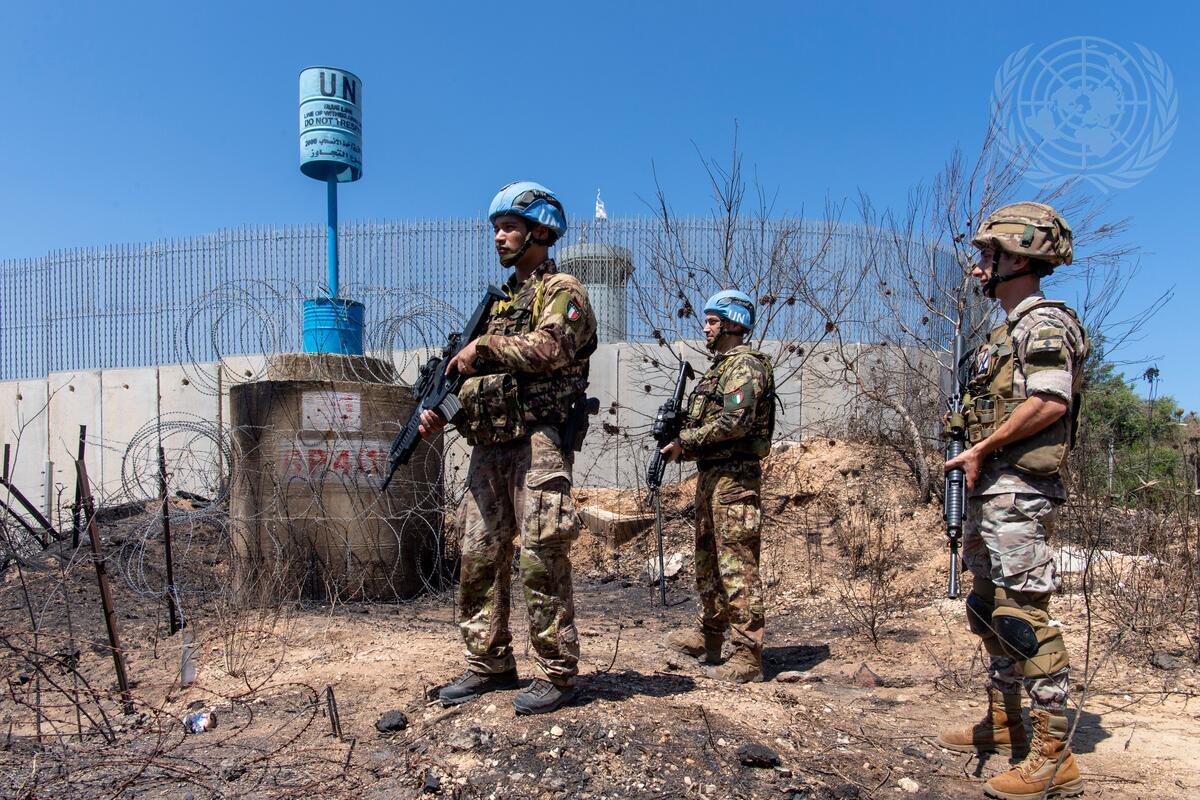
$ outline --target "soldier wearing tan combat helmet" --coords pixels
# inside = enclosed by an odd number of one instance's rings
[[[964,729],[943,731],[938,738],[940,746],[959,751],[1002,752],[1025,757],[1011,769],[990,779],[985,786],[986,796],[1010,800],[1081,795],[1082,779],[1068,742],[1069,661],[1061,631],[1048,614],[1050,597],[1061,586],[1048,542],[1057,508],[1066,498],[1061,472],[1072,443],[1088,342],[1076,313],[1060,301],[1046,299],[1040,291],[1040,279],[1072,260],[1072,232],[1063,218],[1047,205],[1023,201],[1000,208],[985,220],[972,240],[980,255],[972,271],[987,296],[998,301],[1006,317],[968,358],[969,375],[964,403],[969,448],[944,466],[964,469],[969,495],[962,559],[973,574],[973,588],[966,601],[968,623],[990,656],[989,708],[982,721]],[[1031,740],[1021,719],[1021,688],[1031,696]]]

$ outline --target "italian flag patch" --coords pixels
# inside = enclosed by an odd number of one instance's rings
[[[578,320],[581,316],[581,310],[572,300],[567,306],[565,315],[567,320],[573,322]]]
[[[739,410],[751,404],[755,401],[755,388],[752,382],[747,382],[735,390],[727,392],[724,396],[724,401],[723,405],[726,410]]]

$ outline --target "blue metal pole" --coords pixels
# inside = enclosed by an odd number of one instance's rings
[[[327,178],[327,240],[329,297],[334,298],[338,297],[339,285],[339,275],[337,233],[337,176],[331,172]]]

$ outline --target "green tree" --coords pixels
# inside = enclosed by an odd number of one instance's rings
[[[1139,376],[1147,381],[1150,391],[1147,397],[1139,396],[1134,387],[1136,380],[1130,381],[1106,357],[1103,337],[1096,337],[1085,367],[1085,379],[1077,439],[1082,480],[1089,491],[1110,492],[1123,499],[1136,492],[1154,492],[1156,488],[1170,486],[1183,479],[1183,462],[1178,432],[1185,413],[1170,396],[1154,397],[1158,376],[1158,370],[1152,367]]]

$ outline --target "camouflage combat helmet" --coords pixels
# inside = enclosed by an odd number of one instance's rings
[[[1051,207],[1040,203],[1025,201],[1003,206],[990,214],[984,221],[971,241],[974,246],[981,249],[992,247],[1014,255],[1020,255],[1039,260],[1052,267],[1064,264],[1071,265],[1073,255],[1072,232],[1066,221]]]

